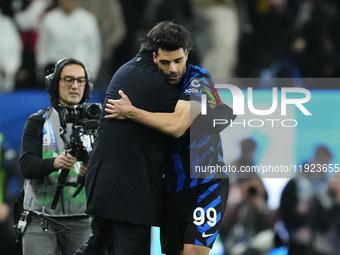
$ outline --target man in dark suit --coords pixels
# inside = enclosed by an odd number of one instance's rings
[[[87,213],[94,216],[92,226],[93,234],[88,243],[83,245],[75,254],[98,254],[111,235],[114,248],[116,255],[140,254],[144,255],[150,253],[150,246],[151,226],[156,226],[160,224],[162,205],[162,186],[165,164],[167,135],[130,120],[123,121],[105,118],[105,111],[103,111],[100,121],[99,134],[94,144],[94,148],[89,162],[86,179]],[[169,83],[163,74],[153,62],[152,54],[156,49],[161,48],[167,51],[173,51],[182,48],[188,53],[192,46],[191,37],[187,30],[180,26],[173,29],[166,28],[163,23],[157,25],[151,29],[143,40],[140,50],[137,56],[122,66],[114,75],[107,90],[104,102],[104,106],[108,99],[120,99],[118,91],[123,90],[128,93],[131,101],[137,107],[152,112],[173,112],[181,91],[179,86]],[[172,43],[161,45],[162,41],[157,39],[165,29]],[[187,53],[182,59],[177,61],[187,61]]]

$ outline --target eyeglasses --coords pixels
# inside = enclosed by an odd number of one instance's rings
[[[78,87],[84,87],[87,81],[87,79],[83,78],[81,78],[75,79],[75,77],[69,76],[65,76],[64,78],[60,78],[60,80],[64,81],[65,84],[69,87],[71,87],[74,83],[76,79],[77,82]]]

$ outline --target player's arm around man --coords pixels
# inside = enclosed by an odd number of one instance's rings
[[[176,105],[175,111],[172,113],[153,113],[134,107],[131,103],[127,95],[125,95],[123,91],[118,91],[122,98],[119,100],[108,100],[105,111],[110,114],[105,117],[110,118],[123,119],[128,118],[145,125],[150,126],[156,129],[174,137],[178,137],[182,136],[189,127],[192,122],[195,118],[190,118],[190,114],[196,117],[200,113],[201,109],[201,104],[197,102],[192,102],[183,100],[179,100]]]
[[[122,120],[128,118],[142,124],[146,125],[177,138],[183,135],[194,121],[195,120],[203,119],[210,123],[214,119],[222,115],[227,120],[236,118],[234,117],[232,109],[228,106],[224,104],[218,109],[209,109],[208,116],[198,116],[201,112],[201,103],[194,101],[178,100],[174,113],[156,113],[150,112],[134,107],[131,103],[127,95],[122,91],[118,91],[122,98],[119,100],[114,100],[110,99],[106,105],[105,111],[109,114],[104,117],[107,118],[113,118]],[[218,133],[228,125],[221,125],[214,130]],[[209,129],[213,131],[213,128]]]

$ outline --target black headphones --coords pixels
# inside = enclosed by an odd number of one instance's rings
[[[93,90],[93,84],[89,79],[88,72],[83,64],[83,63],[78,60],[71,58],[67,58],[69,59],[62,59],[57,62],[54,67],[53,72],[45,77],[45,87],[47,92],[52,96],[59,98],[59,88],[58,83],[61,72],[66,65],[72,64],[76,64],[82,66],[85,72],[85,77],[87,81],[85,87],[84,95],[79,104],[83,103],[86,99],[90,100],[91,98],[91,94]]]

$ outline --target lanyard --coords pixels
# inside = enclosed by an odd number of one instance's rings
[[[50,121],[46,116],[44,112],[43,115],[43,116],[47,122],[49,127],[51,137],[54,149],[57,154],[60,155],[57,149],[55,136],[53,128]]]

